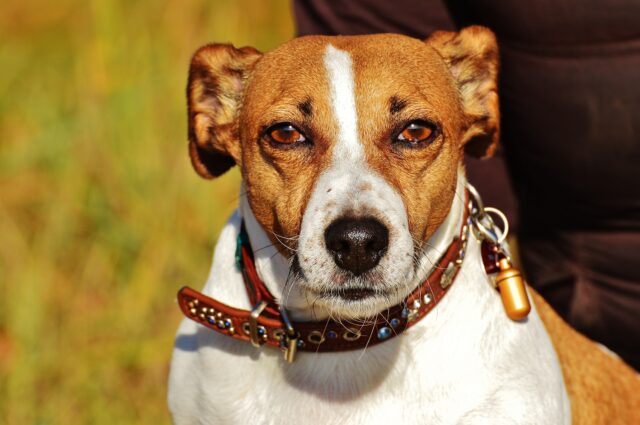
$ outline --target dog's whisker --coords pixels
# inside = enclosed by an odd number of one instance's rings
[[[428,249],[432,249],[440,256],[444,255],[445,251],[434,246],[428,242],[424,242],[425,247],[420,249],[415,249],[413,258],[414,264],[414,268],[418,268],[420,266],[420,262],[424,259],[428,261],[432,268],[439,269],[444,268],[433,261],[427,254]]]
[[[253,250],[254,255],[259,252],[272,247],[275,247],[275,244],[269,244],[267,245]]]
[[[297,249],[288,245],[285,241],[296,242],[298,239],[298,237],[288,237],[281,235],[278,234],[271,230],[270,231],[270,232],[276,239],[280,244],[292,253],[296,254],[297,250]]]
[[[271,260],[280,253],[276,250],[276,252],[272,254],[269,258]]]
[[[367,349],[370,343],[374,332],[373,331],[373,327],[372,330],[369,334],[369,336],[365,345],[363,349],[361,355],[360,353],[359,359],[363,359],[362,358],[366,352]],[[377,318],[378,314],[377,313],[375,317]]]

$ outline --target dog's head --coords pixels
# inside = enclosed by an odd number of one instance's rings
[[[437,33],[425,41],[392,34],[346,37],[307,37],[295,39],[264,55],[251,48],[237,49],[229,45],[208,45],[197,51],[192,60],[188,88],[190,156],[197,172],[205,178],[217,177],[234,165],[240,166],[251,210],[282,255],[289,256],[299,289],[312,296],[313,302],[339,316],[351,317],[371,313],[397,303],[413,289],[407,285],[416,279],[416,264],[427,241],[446,218],[455,194],[458,169],[465,151],[479,157],[491,155],[497,143],[499,115],[496,87],[497,47],[493,33],[481,27],[470,27],[458,33]]]

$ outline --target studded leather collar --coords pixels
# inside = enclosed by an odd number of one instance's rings
[[[251,312],[229,306],[188,287],[183,287],[178,293],[179,306],[185,316],[212,330],[236,339],[250,342],[257,347],[265,345],[283,349],[286,361],[293,362],[297,351],[318,352],[330,352],[356,350],[381,343],[400,334],[426,316],[446,294],[454,282],[464,259],[470,226],[469,211],[466,207],[460,231],[434,266],[426,279],[400,303],[379,314],[375,321],[350,321],[348,326],[330,319],[312,322],[294,322],[289,319],[285,309],[279,307],[275,299],[258,276],[246,233],[240,232],[236,257],[237,264],[242,272],[248,295],[254,308]],[[470,198],[467,192],[465,206]]]

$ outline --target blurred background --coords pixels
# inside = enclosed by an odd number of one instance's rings
[[[203,181],[192,171],[187,154],[185,88],[189,58],[197,47],[211,41],[250,45],[268,51],[294,35],[289,1],[233,0],[57,0],[4,0],[0,9],[0,424],[169,424],[170,420],[165,401],[167,373],[175,330],[181,318],[175,302],[175,293],[184,283],[200,287],[206,279],[216,235],[237,202],[239,176],[236,170],[215,181]]]

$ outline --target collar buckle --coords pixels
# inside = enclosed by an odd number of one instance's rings
[[[288,335],[284,335],[282,341],[282,348],[285,361],[290,364],[294,362],[297,354],[298,338],[296,337],[291,337]]]
[[[249,334],[251,339],[251,343],[254,347],[259,348],[262,344],[266,336],[266,331],[264,327],[258,325],[257,321],[259,317],[267,305],[267,301],[260,301],[252,310],[249,319]]]
[[[297,351],[298,345],[299,335],[294,329],[291,321],[288,316],[286,309],[282,306],[280,306],[280,311],[282,320],[285,326],[285,334],[282,336],[281,345],[283,352],[285,361],[288,363],[293,363],[295,359]]]

